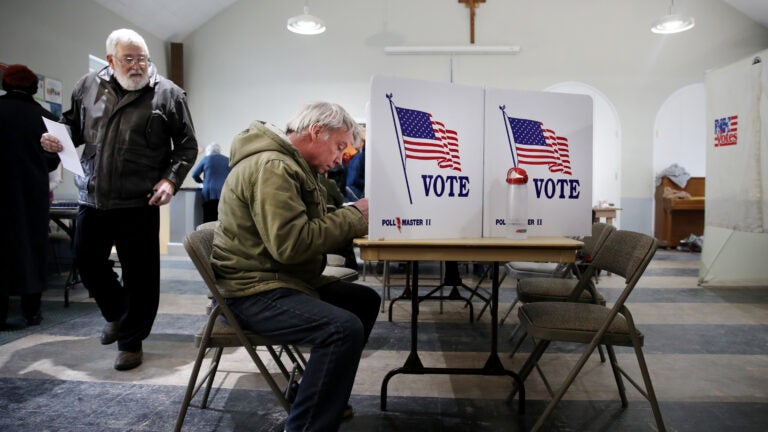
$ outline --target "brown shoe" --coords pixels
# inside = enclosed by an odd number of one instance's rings
[[[141,349],[139,352],[119,351],[118,355],[115,362],[114,367],[116,370],[123,371],[133,369],[141,365],[143,358],[143,352]]]
[[[108,345],[113,343],[117,340],[119,328],[119,321],[115,321],[113,322],[107,322],[103,328],[101,336],[100,341],[102,345]]]
[[[352,418],[354,415],[354,411],[351,405],[347,405],[344,410],[342,416],[342,420],[346,420]]]

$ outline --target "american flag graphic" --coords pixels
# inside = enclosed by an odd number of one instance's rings
[[[455,130],[447,129],[443,123],[433,119],[430,113],[395,106],[403,138],[406,159],[427,160],[435,160],[440,168],[461,171],[461,167],[458,143],[458,136]]]
[[[737,145],[738,129],[738,115],[734,115],[717,119],[714,120],[714,127],[715,145],[716,147],[720,146]]]
[[[550,172],[572,175],[568,143],[567,137],[559,136],[552,130],[544,127],[540,121],[508,117],[518,159],[518,165],[547,165]]]

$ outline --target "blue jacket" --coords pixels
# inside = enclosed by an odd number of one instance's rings
[[[230,171],[229,163],[229,159],[219,153],[212,153],[202,159],[200,163],[195,168],[192,173],[192,178],[197,182],[203,184],[202,193],[203,201],[216,200],[220,198],[223,185],[226,178]],[[203,178],[199,177],[203,173]]]
[[[365,148],[362,148],[359,152],[350,159],[346,174],[346,183],[345,194],[347,201],[356,201],[359,199],[364,197],[365,169]]]

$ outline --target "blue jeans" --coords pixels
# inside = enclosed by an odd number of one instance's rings
[[[342,281],[338,281],[316,289],[321,298],[315,298],[293,289],[281,288],[241,298],[231,298],[226,301],[243,328],[262,335],[282,344],[311,346],[311,353],[286,425],[286,431],[303,431],[322,432],[338,430],[343,412],[349,400],[361,355],[377,317],[381,300],[377,292],[366,286]]]

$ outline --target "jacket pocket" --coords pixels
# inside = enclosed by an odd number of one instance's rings
[[[302,200],[305,204],[307,208],[307,214],[310,219],[315,219],[321,217],[325,214],[325,201],[321,196],[321,189],[312,184],[304,184],[302,190]]]
[[[146,141],[149,148],[154,149],[160,148],[169,144],[170,134],[168,128],[168,120],[164,113],[158,110],[153,110],[150,116],[145,129]]]
[[[95,159],[98,147],[93,144],[86,144],[83,150],[80,160],[84,175],[83,177],[75,175],[75,184],[79,190],[86,190],[90,193],[93,192],[93,188],[92,184],[95,170],[96,168],[95,163],[96,165]]]
[[[142,152],[134,150],[126,150],[123,155],[121,175],[121,197],[126,199],[139,198],[143,197],[152,192],[152,189],[162,175],[160,167],[161,160],[155,153],[148,151]]]

